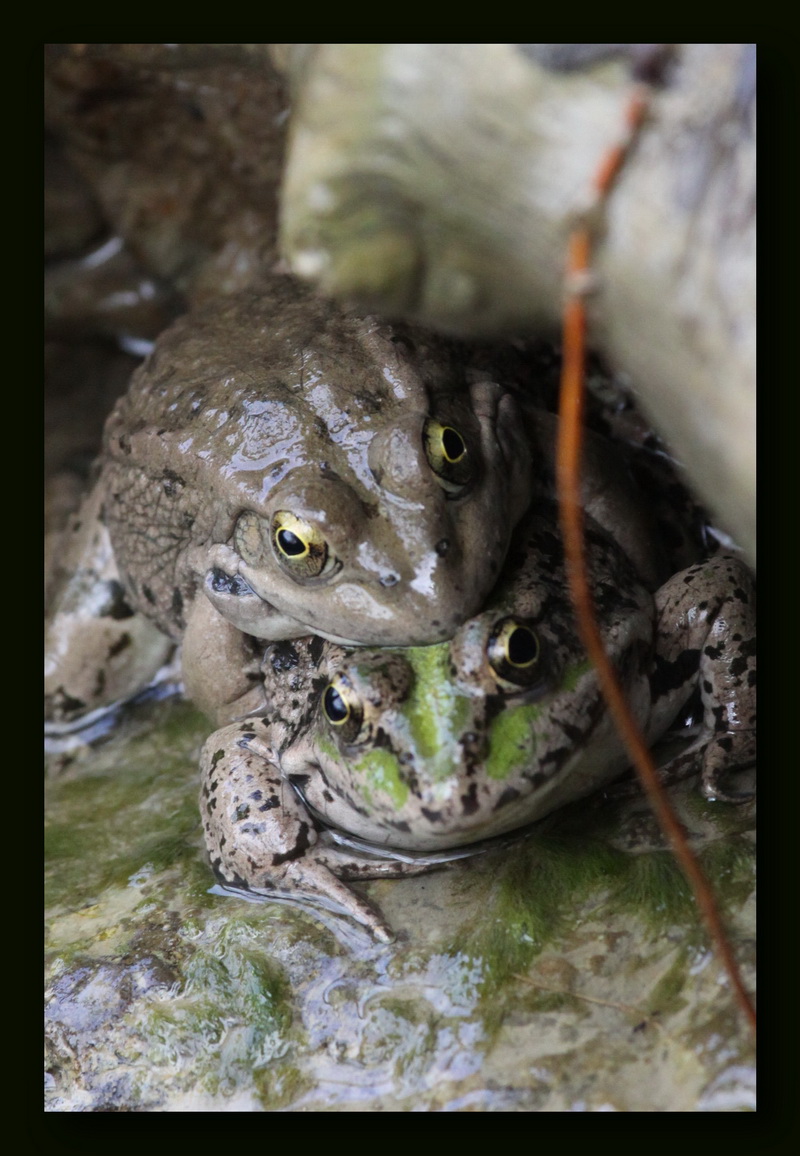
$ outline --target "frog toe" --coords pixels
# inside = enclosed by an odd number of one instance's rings
[[[318,836],[313,819],[271,758],[268,746],[261,741],[246,721],[224,727],[212,734],[201,752],[202,789],[201,806],[206,844],[214,873],[225,887],[265,899],[274,898],[317,905],[352,918],[364,926],[381,942],[390,942],[394,935],[376,910],[341,881],[325,861],[326,852],[317,846]]]
[[[730,785],[731,777],[737,772],[742,771],[754,766],[756,761],[756,741],[755,734],[750,732],[729,732],[724,734],[715,735],[708,743],[703,754],[701,777],[701,790],[704,796],[711,800],[738,804],[747,802],[753,799],[755,794],[754,790],[733,790]]]
[[[319,859],[313,854],[286,864],[285,883],[291,886],[304,900],[318,903],[329,910],[349,916],[365,927],[380,943],[394,942],[394,933],[375,908],[344,883]]]

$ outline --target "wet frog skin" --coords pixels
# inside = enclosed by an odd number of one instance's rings
[[[46,692],[49,717],[74,717],[111,701],[102,689],[113,644],[93,620],[111,588],[122,590],[126,605],[182,646],[186,692],[207,712],[236,699],[242,711],[261,702],[260,641],[302,636],[312,632],[350,644],[414,644],[442,640],[482,604],[501,568],[513,527],[530,501],[531,455],[515,400],[480,353],[471,364],[464,346],[414,329],[349,315],[285,277],[276,276],[254,291],[215,301],[182,318],[162,335],[107,422],[100,479],[79,516],[70,568],[83,574],[85,631],[73,591],[68,608],[58,607],[48,632]],[[112,679],[119,698],[141,689],[141,661],[130,662],[130,685],[124,686],[124,669]],[[102,567],[80,550],[86,538],[101,544]],[[85,640],[99,634],[103,653],[88,654]]]
[[[109,705],[126,698],[149,684],[174,652],[174,644],[149,620],[136,612],[125,597],[107,531],[100,517],[101,493],[96,486],[87,496],[68,526],[68,548],[62,556],[66,580],[59,593],[58,609],[46,632],[45,674],[45,716],[53,733],[87,723],[93,711],[105,712]]]
[[[418,649],[352,651],[316,638],[273,644],[264,660],[267,712],[223,727],[206,742],[201,757],[203,826],[212,866],[219,879],[231,888],[311,900],[345,911],[384,940],[392,934],[377,912],[347,886],[347,880],[416,873],[470,845],[525,825],[613,780],[628,764],[575,630],[554,508],[544,501],[520,525],[501,581],[486,610],[463,625],[451,641]],[[703,724],[691,746],[663,770],[668,774],[699,766],[706,794],[727,799],[722,775],[755,760],[754,589],[748,570],[735,558],[724,554],[675,575],[652,596],[641,583],[625,555],[591,520],[587,520],[587,548],[601,630],[636,716],[651,743],[662,735],[698,688],[703,704]]]
[[[104,450],[105,519],[124,584],[137,606],[176,640],[189,629],[193,604],[202,596],[234,627],[263,640],[295,637],[311,632],[349,644],[421,644],[444,639],[482,603],[499,573],[513,527],[528,502],[529,457],[513,397],[485,376],[472,384],[454,343],[417,331],[350,316],[287,279],[276,277],[263,291],[218,301],[178,321],[159,341],[107,423]]]
[[[155,628],[181,644],[186,693],[207,713],[239,715],[263,705],[262,642],[316,633],[341,643],[410,645],[445,640],[471,614],[480,609],[502,565],[512,528],[531,501],[553,492],[556,418],[533,407],[520,384],[530,372],[526,359],[510,347],[465,346],[404,326],[392,327],[345,313],[282,276],[254,291],[217,301],[184,317],[162,336],[108,420],[100,479],[76,518],[63,570],[78,575],[47,625],[46,717],[66,725],[137,692],[155,675],[168,649]],[[628,552],[652,587],[657,584],[656,552],[636,489],[606,442],[588,437],[584,505]],[[113,616],[124,602],[126,621],[118,624]]]

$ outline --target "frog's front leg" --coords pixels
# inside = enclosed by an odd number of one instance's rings
[[[651,681],[652,698],[651,735],[662,733],[690,696],[695,686],[699,686],[703,714],[700,734],[690,747],[661,769],[673,776],[700,760],[703,792],[707,797],[732,802],[745,800],[750,795],[730,793],[722,784],[727,773],[754,765],[756,753],[756,684],[755,585],[751,573],[737,557],[721,554],[674,575],[655,595],[658,615],[657,651]]]
[[[222,617],[201,592],[193,603],[188,616],[182,644],[181,657],[184,684],[187,695],[217,725],[222,725],[263,709],[265,704],[264,683],[261,666],[264,644],[244,633]]]
[[[205,839],[214,872],[223,883],[257,893],[314,901],[349,915],[368,928],[377,939],[389,943],[394,936],[375,909],[339,880],[334,872],[347,873],[348,864],[353,870],[350,877],[358,873],[353,856],[320,845],[314,822],[289,782],[283,777],[269,750],[245,721],[220,728],[206,742],[201,753],[201,810]],[[376,874],[387,873],[378,864]]]

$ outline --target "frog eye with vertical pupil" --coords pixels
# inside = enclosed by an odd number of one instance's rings
[[[460,492],[473,478],[473,467],[466,442],[459,431],[450,425],[444,425],[430,417],[426,422],[423,431],[423,441],[428,462],[445,490],[453,494]]]
[[[491,633],[487,647],[487,655],[490,665],[500,680],[515,687],[529,688],[541,680],[541,645],[538,635],[529,625],[512,617],[507,617],[498,622]]]
[[[363,718],[363,709],[357,695],[344,679],[336,677],[328,684],[322,695],[322,706],[325,717],[336,733],[346,742],[353,742],[360,732]]]
[[[282,566],[294,576],[302,578],[310,578],[317,577],[330,568],[327,542],[318,529],[287,511],[277,511],[273,516],[271,532],[271,539],[275,553]]]

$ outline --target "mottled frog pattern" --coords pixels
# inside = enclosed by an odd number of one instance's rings
[[[609,716],[577,632],[567,589],[555,508],[543,500],[519,527],[503,576],[484,611],[461,626],[451,641],[414,649],[352,650],[315,638],[270,645],[263,665],[267,704],[264,716],[231,723],[211,736],[201,753],[203,826],[214,872],[230,888],[316,900],[346,912],[384,940],[392,934],[378,913],[347,885],[347,880],[422,872],[445,853],[518,828],[616,778],[629,761]],[[602,529],[587,518],[587,548],[600,628],[634,712],[650,744],[662,736],[694,693],[702,699],[702,724],[695,740],[665,770],[700,767],[705,794],[728,799],[723,773],[753,763],[755,751],[755,693],[754,588],[749,572],[737,558],[723,554],[673,575],[653,596],[642,583],[627,557]]]

